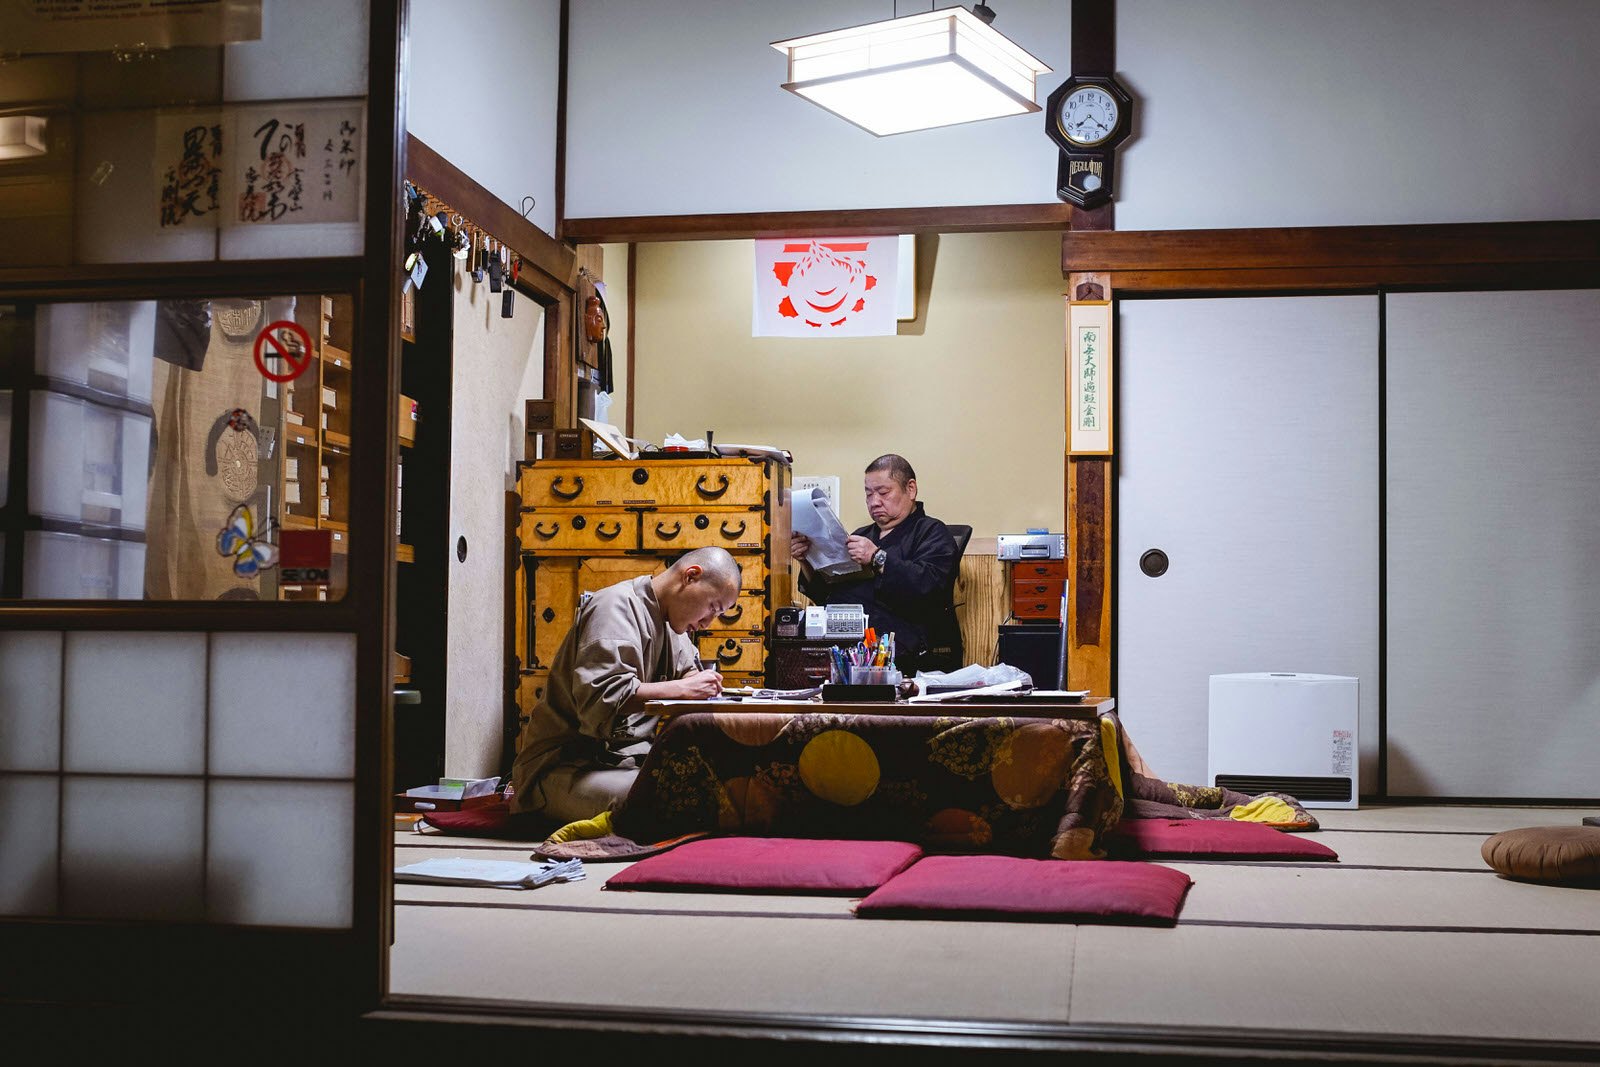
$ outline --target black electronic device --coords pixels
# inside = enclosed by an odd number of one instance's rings
[[[1000,624],[996,653],[996,661],[1015,667],[1028,673],[1036,689],[1065,689],[1063,674],[1062,627],[1054,621],[1046,623],[1030,624]]]
[[[779,640],[799,639],[803,637],[804,609],[798,606],[775,607],[773,614],[773,638]]]

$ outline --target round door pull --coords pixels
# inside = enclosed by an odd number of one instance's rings
[[[703,530],[709,527],[710,523],[709,517],[704,514],[698,514],[694,520],[694,524],[697,529]]]
[[[634,483],[640,485],[645,484],[649,478],[649,473],[647,469],[640,467],[633,470],[631,476]]]
[[[585,528],[587,524],[586,518],[582,515],[576,515],[571,520],[572,529],[581,530]]]
[[[1169,558],[1165,552],[1157,548],[1153,548],[1146,551],[1140,556],[1139,565],[1142,572],[1152,578],[1158,578],[1165,574],[1169,567]]]
[[[573,500],[582,493],[584,486],[583,476],[574,476],[573,480],[574,488],[568,492],[561,487],[565,481],[565,476],[558,476],[552,480],[550,491],[553,495],[564,500]]]

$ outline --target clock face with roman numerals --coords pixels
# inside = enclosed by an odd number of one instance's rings
[[[1058,118],[1060,130],[1072,143],[1086,147],[1097,145],[1106,141],[1116,129],[1120,113],[1120,103],[1105,89],[1096,85],[1084,85],[1070,92],[1062,102]]]

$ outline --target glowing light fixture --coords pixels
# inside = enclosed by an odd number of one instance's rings
[[[877,136],[1040,111],[1036,98],[1036,78],[1052,69],[987,24],[994,13],[980,3],[975,14],[958,6],[772,43],[788,57],[788,80],[781,86]]]
[[[47,152],[46,132],[47,120],[41,116],[14,114],[0,116],[0,161],[41,156]]]

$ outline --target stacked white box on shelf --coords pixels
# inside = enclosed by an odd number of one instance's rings
[[[64,394],[41,391],[31,394],[29,437],[29,510],[34,515],[70,522],[91,522],[140,532],[145,530],[151,419],[147,416],[95,404]]]
[[[69,382],[147,403],[152,398],[153,349],[156,307],[154,301],[40,304],[35,317],[35,371],[46,378]]]
[[[46,531],[27,531],[24,536],[25,552],[24,597],[28,599],[141,599],[144,594],[144,567],[146,547],[143,543]]]

